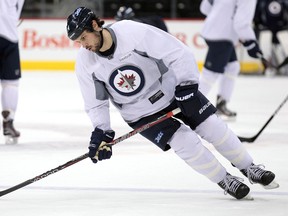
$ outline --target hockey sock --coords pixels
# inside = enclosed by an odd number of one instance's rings
[[[225,169],[219,162],[215,157],[201,142],[199,138],[196,133],[189,128],[183,125],[182,125],[173,136],[169,143],[171,147],[180,158],[184,160],[187,164],[199,173],[205,176],[213,182],[216,183],[220,182],[225,177],[226,173]]]
[[[230,101],[232,94],[233,93],[236,79],[240,71],[240,65],[238,61],[234,61],[227,64],[227,65],[225,68],[225,70],[220,82],[219,87],[219,95],[228,102],[229,101]]]
[[[18,101],[18,94],[19,84],[19,80],[3,80],[1,81],[2,89],[1,101],[2,103],[2,110],[10,110],[14,112],[15,112],[17,107]]]
[[[250,155],[247,151],[244,146],[233,132],[228,128],[227,124],[216,115],[212,115],[202,123],[196,128],[196,132],[205,140],[210,143],[215,147],[217,151],[233,164],[239,169],[243,169],[248,167],[253,161],[252,157]]]
[[[210,91],[212,88],[214,84],[222,74],[211,71],[205,68],[204,68],[201,75],[200,74],[199,89],[200,90],[202,94],[207,95]]]

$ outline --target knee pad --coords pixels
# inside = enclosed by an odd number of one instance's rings
[[[228,127],[226,123],[222,121],[214,114],[215,115],[212,115],[203,122],[195,129],[196,133],[200,135],[204,140],[217,146],[217,145],[221,145],[221,143],[226,141],[228,138],[229,134]],[[217,127],[217,131],[216,129]]]
[[[204,146],[196,133],[186,126],[182,125],[173,136],[169,143],[171,147],[179,157],[185,161],[192,168],[199,173],[205,176],[213,182],[217,183],[217,182],[221,181],[226,174],[226,170],[219,162],[211,152]]]
[[[235,79],[239,73],[240,71],[240,65],[238,61],[232,61],[234,62],[230,62],[226,65],[224,73],[224,76],[231,79]]]
[[[169,144],[171,147],[179,157],[185,161],[195,157],[200,154],[200,156],[203,152],[201,141],[195,132],[193,131],[188,127],[182,124],[179,129],[175,132],[171,139],[170,138]]]
[[[205,140],[213,145],[218,152],[238,168],[242,169],[247,166],[252,162],[252,158],[237,137],[231,130],[226,123],[221,120],[220,118],[214,115],[209,117],[209,118],[196,128],[196,132]]]
[[[219,87],[219,96],[220,96],[227,101],[230,101],[231,98],[234,90],[235,84],[236,79],[240,71],[240,65],[238,61],[234,61],[227,64],[226,68],[225,66],[225,71],[220,84]]]
[[[1,83],[2,89],[11,87],[14,88],[12,87],[18,88],[19,86],[19,79],[15,80],[1,80]]]
[[[214,84],[218,79],[218,77],[222,74],[214,72],[205,68],[204,68],[200,77],[199,88],[200,91],[205,95],[207,95],[210,91]]]

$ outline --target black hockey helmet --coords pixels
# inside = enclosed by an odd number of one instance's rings
[[[66,26],[68,37],[72,40],[76,40],[82,33],[86,29],[92,32],[93,31],[92,22],[93,19],[96,19],[94,12],[89,9],[85,7],[78,7],[73,13],[68,16],[67,21],[67,26]]]
[[[121,6],[118,10],[115,17],[113,18],[117,21],[124,20],[126,19],[129,20],[134,18],[135,14],[132,8],[131,7]]]

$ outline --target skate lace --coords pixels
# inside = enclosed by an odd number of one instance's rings
[[[227,175],[225,179],[224,180],[225,185],[224,192],[225,196],[228,192],[229,191],[235,194],[236,194],[236,192],[238,188],[244,180],[243,178],[242,180],[242,178],[230,175]]]
[[[257,165],[252,165],[248,167],[246,171],[247,173],[247,177],[252,185],[254,183],[253,180],[260,180],[266,171],[262,169],[266,168],[265,167],[265,166],[261,164]]]

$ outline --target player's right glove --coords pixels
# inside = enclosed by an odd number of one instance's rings
[[[197,91],[198,91],[198,84],[194,84],[190,85],[186,85],[182,86],[180,85],[176,86],[175,93],[175,97],[177,104],[184,116],[191,117],[193,114],[192,108],[194,103],[193,100],[195,99]]]
[[[96,129],[93,131],[90,139],[89,150],[88,156],[90,157],[93,162],[93,163],[97,163],[98,159],[100,161],[106,159],[110,159],[112,155],[112,148],[111,146],[107,146],[107,143],[112,142],[114,138],[115,134],[116,133],[112,130],[104,131],[98,128],[94,128]]]
[[[259,46],[257,41],[255,40],[246,40],[248,41],[244,41],[243,44],[247,51],[249,56],[255,58],[261,58],[262,55],[263,57],[263,54]]]

